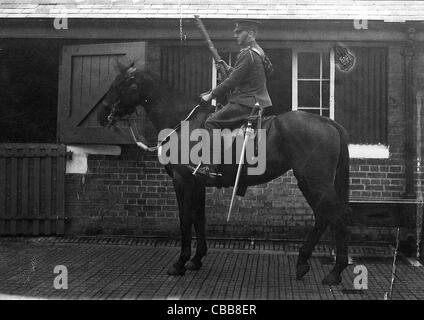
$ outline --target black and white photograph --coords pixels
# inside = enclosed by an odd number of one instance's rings
[[[156,302],[152,311],[160,318],[213,318],[241,316],[252,319],[265,314],[267,306],[260,302],[291,300],[424,300],[423,198],[424,110],[424,1],[337,0],[0,0],[0,300],[132,300]]]

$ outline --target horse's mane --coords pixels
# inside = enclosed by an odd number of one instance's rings
[[[136,77],[141,78],[143,83],[148,83],[148,88],[149,96],[152,100],[150,110],[145,110],[152,116],[154,122],[158,123],[162,122],[175,123],[184,119],[196,105],[196,102],[190,97],[180,91],[166,81],[161,78],[159,74],[149,71],[137,71]],[[205,108],[201,107],[198,111],[210,110],[209,107]]]
[[[189,108],[189,104],[193,102],[193,98],[182,92],[173,85],[166,81],[162,79],[160,75],[151,71],[137,71],[144,79],[148,80],[151,85],[150,89],[151,97],[157,101],[153,101],[157,103],[164,101],[172,101],[182,105],[183,109]]]

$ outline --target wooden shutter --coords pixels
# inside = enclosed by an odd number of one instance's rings
[[[146,47],[145,42],[134,42],[130,43],[117,43],[63,46],[59,83],[59,109],[58,118],[59,142],[64,143],[88,143],[111,144],[122,144],[133,143],[125,123],[118,123],[119,129],[112,130],[101,127],[97,120],[97,104],[101,98],[107,91],[118,72],[116,68],[116,60],[120,57],[124,56],[137,61],[138,68],[145,68]]]
[[[341,124],[348,130],[351,143],[368,144],[387,143],[387,48],[361,48],[357,47],[348,49],[355,55],[355,67],[349,72],[342,72],[336,66],[335,93],[335,120]]]
[[[193,46],[192,47],[178,46],[163,46],[161,49],[161,78],[170,84],[181,93],[192,98],[194,104],[198,100],[199,94],[211,89],[212,79],[212,58],[209,52],[206,48]]]

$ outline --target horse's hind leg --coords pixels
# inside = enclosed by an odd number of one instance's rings
[[[323,279],[322,283],[328,285],[338,285],[341,281],[341,273],[348,266],[347,243],[348,231],[344,219],[345,209],[336,192],[333,184],[324,182],[316,183],[312,181],[306,181],[300,180],[299,186],[308,202],[313,209],[315,217],[315,226],[308,236],[306,241],[299,251],[299,256],[297,266],[297,279],[302,278],[309,270],[308,259],[311,257],[313,249],[329,224],[335,230],[336,238],[336,264],[329,274]]]
[[[319,192],[314,194],[309,188],[305,180],[298,179],[298,185],[312,209],[314,213],[315,219],[314,227],[309,233],[307,237],[305,242],[300,249],[297,263],[296,268],[296,279],[299,280],[303,278],[310,269],[308,261],[312,255],[314,248],[327,228],[328,222],[322,211],[326,209],[322,207],[322,197]]]
[[[335,230],[336,250],[336,262],[333,268],[329,274],[322,280],[322,284],[329,285],[335,285],[341,283],[341,274],[348,265],[348,248],[347,244],[349,235],[349,231],[346,225],[344,217],[344,213],[345,209],[341,208],[336,216],[331,217],[331,227]]]
[[[198,203],[198,207],[194,209],[194,226],[196,234],[196,250],[195,254],[191,260],[185,265],[188,270],[199,270],[202,265],[201,261],[203,257],[207,255],[207,248],[205,230],[206,223],[205,212],[205,186],[199,181],[197,181],[201,184],[197,186],[193,195],[197,199]]]
[[[344,219],[346,210],[339,197],[336,192],[334,185],[330,183],[324,183],[319,186],[315,185],[316,188],[309,187],[311,190],[315,190],[319,191],[312,197],[314,201],[317,201],[314,209],[315,217],[318,219],[322,219],[328,222],[335,232],[336,236],[336,264],[328,275],[323,279],[322,283],[328,285],[338,285],[341,281],[341,274],[348,265],[347,244],[348,231]],[[317,242],[320,240],[317,237]]]
[[[310,269],[310,265],[309,265],[308,261],[312,255],[314,248],[323,234],[327,228],[328,222],[320,216],[316,216],[315,223],[314,227],[309,233],[305,242],[300,249],[297,263],[296,268],[296,279],[299,280],[303,278]]]

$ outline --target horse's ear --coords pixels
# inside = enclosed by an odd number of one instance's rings
[[[144,72],[145,68],[145,61],[143,57],[140,57],[136,59],[133,62],[133,67],[137,69],[138,70],[143,70]]]
[[[115,70],[122,74],[124,74],[129,68],[133,67],[135,62],[130,59],[126,56],[121,56],[116,59],[115,62],[114,66]]]

